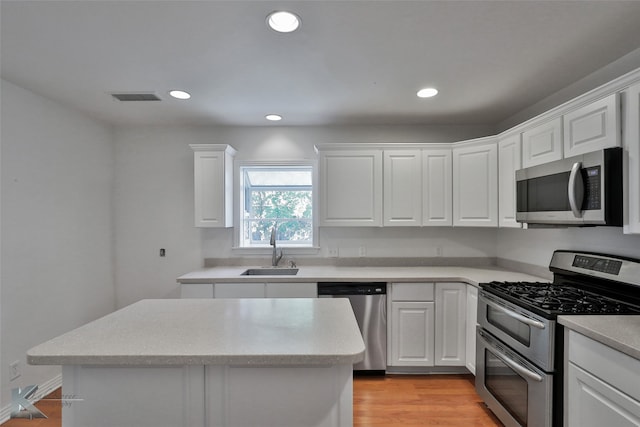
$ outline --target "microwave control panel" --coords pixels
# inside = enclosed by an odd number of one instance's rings
[[[585,192],[583,206],[583,210],[597,210],[601,209],[601,170],[600,166],[594,166],[594,167],[583,168],[583,175],[585,187]]]

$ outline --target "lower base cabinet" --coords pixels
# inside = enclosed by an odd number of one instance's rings
[[[476,340],[477,318],[478,288],[472,285],[467,285],[466,303],[466,311],[467,315],[466,322],[466,367],[471,373],[475,375],[476,365]]]
[[[466,283],[392,283],[388,294],[390,315],[388,321],[388,366],[403,367],[466,366]]]
[[[399,301],[391,303],[391,331],[389,335],[391,340],[390,345],[391,353],[389,366],[434,366],[434,355],[435,303],[423,301]]]
[[[566,379],[568,400],[565,409],[565,425],[572,427],[633,426],[640,426],[640,361],[571,330],[568,335],[568,358]]]
[[[181,298],[290,298],[317,298],[317,284],[314,282],[292,282],[252,283],[223,283],[181,284]]]

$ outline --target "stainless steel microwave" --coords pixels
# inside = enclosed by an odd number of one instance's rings
[[[516,171],[516,220],[521,223],[572,226],[593,226],[597,225],[616,226],[623,226],[623,185],[622,148],[614,147],[519,170]]]

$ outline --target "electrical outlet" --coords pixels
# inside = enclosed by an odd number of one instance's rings
[[[19,360],[16,360],[9,365],[10,371],[10,381],[12,381],[20,377],[21,375],[20,368],[20,364]]]
[[[436,249],[436,256],[438,257],[442,257],[443,253],[443,249],[442,246],[437,246]]]
[[[366,247],[362,246],[360,247],[359,248],[358,253],[359,257],[366,257]]]
[[[335,248],[329,248],[328,251],[328,256],[331,258],[338,258],[339,254],[339,251],[337,247],[333,247]]]

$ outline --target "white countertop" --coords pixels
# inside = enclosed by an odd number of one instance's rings
[[[640,316],[598,315],[566,315],[558,317],[558,322],[562,325],[630,356],[640,360]]]
[[[392,282],[435,282],[439,281],[454,282],[463,282],[477,285],[484,282],[496,281],[550,281],[543,278],[526,274],[510,271],[497,267],[484,267],[480,268],[447,266],[409,267],[372,267],[300,266],[297,275],[274,275],[244,276],[240,274],[249,268],[261,268],[246,266],[220,267],[205,268],[182,275],[177,280],[180,284],[222,282],[226,283],[241,282],[300,282],[339,281],[362,282],[369,281]]]
[[[164,299],[140,301],[35,347],[27,352],[27,363],[38,365],[238,365],[245,366],[322,365],[352,364],[363,360],[365,347],[348,299]]]

